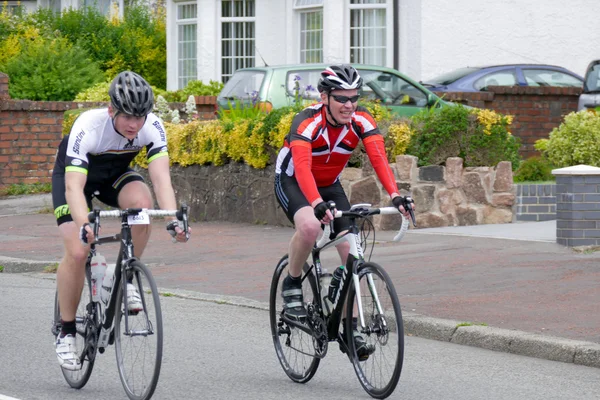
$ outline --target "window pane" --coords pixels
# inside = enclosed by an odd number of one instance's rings
[[[319,6],[323,5],[323,0],[295,0],[294,5],[294,7],[298,7],[315,6]]]
[[[265,76],[265,72],[255,71],[244,71],[235,75],[235,78],[228,81],[219,96],[232,99],[247,99],[251,98],[253,93],[259,91]],[[230,71],[228,78],[229,79],[233,71]]]
[[[300,13],[300,61],[303,63],[315,63],[322,62],[322,49],[323,45],[322,40],[322,17],[323,13],[321,9],[320,11],[303,12]]]
[[[183,5],[178,5],[177,10],[177,18],[178,20],[189,19],[195,19],[197,16],[197,5],[195,4],[187,4]]]
[[[516,72],[512,71],[503,71],[489,74],[481,78],[475,82],[474,87],[477,90],[485,90],[489,86],[512,86],[517,85]]]
[[[384,105],[405,106],[415,106],[424,107],[427,103],[427,95],[419,89],[403,79],[395,75],[380,71],[366,70],[359,70],[359,74],[363,77],[364,84],[361,90],[361,96],[370,100],[380,100]]]
[[[221,16],[225,18],[234,17],[255,17],[255,0],[222,0],[222,7]]]
[[[586,74],[586,80],[584,84],[584,92],[592,92],[600,90],[600,64],[595,64]]]
[[[250,67],[254,66],[255,47],[254,38],[254,22],[222,22],[222,55],[221,53],[222,62],[221,72],[223,81],[226,82],[235,71],[240,68]]]
[[[536,69],[522,69],[524,76],[529,86],[545,86],[568,87],[582,87],[581,81],[570,75],[559,71]]]
[[[386,55],[386,9],[352,9],[350,17],[351,22],[350,29],[350,61],[354,63],[359,63],[381,65],[385,65]]]
[[[295,97],[298,96],[304,99],[318,100],[320,97],[317,89],[317,85],[320,78],[321,69],[316,70],[312,70],[290,71],[287,76],[286,81],[286,90],[289,96]]]
[[[178,27],[178,87],[181,88],[185,87],[190,80],[198,79],[197,74],[197,24],[180,24]]]

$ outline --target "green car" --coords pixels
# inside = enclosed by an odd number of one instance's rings
[[[217,98],[218,108],[225,111],[232,107],[247,106],[253,105],[268,111],[274,109],[292,105],[298,102],[308,105],[320,101],[317,85],[321,72],[331,64],[303,64],[293,65],[270,66],[246,68],[237,70],[228,81]],[[403,116],[412,116],[425,108],[440,107],[451,103],[446,102],[415,81],[402,74],[395,69],[378,66],[354,64],[364,81],[360,94],[363,99],[379,101],[394,113]]]

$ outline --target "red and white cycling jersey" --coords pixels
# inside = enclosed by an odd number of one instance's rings
[[[317,187],[325,187],[334,184],[339,178],[353,151],[362,139],[369,158],[380,180],[387,191],[391,194],[397,192],[395,178],[388,163],[384,145],[384,140],[378,129],[376,122],[366,108],[359,106],[352,116],[351,122],[340,127],[333,127],[327,124],[326,116],[327,110],[322,102],[305,109],[296,115],[293,120],[290,132],[286,137],[283,148],[279,152],[276,165],[276,173],[295,177],[304,195],[310,203],[319,198]]]

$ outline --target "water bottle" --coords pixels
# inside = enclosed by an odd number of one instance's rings
[[[116,265],[114,264],[109,264],[106,269],[102,283],[101,298],[104,303],[107,304],[110,298],[113,284],[114,274],[115,269]]]
[[[99,253],[97,252],[92,258],[90,263],[91,265],[91,283],[92,297],[93,301],[98,302],[100,299],[101,286],[107,269],[106,259]]]
[[[321,275],[321,293],[323,297],[323,312],[326,316],[330,314],[333,308],[331,301],[329,299],[329,295],[328,293],[332,278],[332,274],[327,271],[327,269],[323,269]]]
[[[339,267],[334,271],[329,289],[328,296],[330,301],[334,304],[335,304],[335,300],[337,295],[341,280],[342,280],[344,273],[344,267],[343,265]]]

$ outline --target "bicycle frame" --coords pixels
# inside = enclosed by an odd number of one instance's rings
[[[335,340],[338,336],[340,322],[343,316],[344,303],[348,295],[350,284],[354,285],[357,301],[358,319],[362,330],[366,329],[362,303],[358,272],[359,267],[365,262],[363,249],[361,245],[360,230],[356,222],[356,218],[363,218],[370,215],[399,213],[397,209],[390,207],[374,209],[370,212],[362,210],[363,213],[359,212],[360,208],[371,206],[366,204],[360,204],[352,207],[350,211],[337,211],[335,218],[344,217],[350,218],[350,228],[340,236],[333,239],[329,238],[331,230],[331,226],[326,226],[321,237],[316,243],[311,253],[313,264],[303,277],[303,281],[311,273],[313,268],[317,284],[318,304],[321,315],[324,316],[323,310],[327,307],[324,303],[322,289],[320,284],[322,273],[320,257],[321,252],[346,241],[350,246],[349,252],[344,271],[336,296],[333,300],[332,309],[328,318],[326,317],[328,340]],[[380,303],[378,294],[371,276],[368,276],[369,289],[373,295],[378,312],[383,313],[384,311]],[[403,217],[401,228],[394,241],[400,240],[408,228],[408,220]],[[290,321],[301,330],[306,328]]]
[[[95,252],[95,246],[101,244],[120,242],[120,247],[115,269],[113,282],[109,300],[103,313],[100,309],[100,314],[102,318],[98,340],[98,348],[104,348],[108,345],[118,304],[117,303],[116,289],[121,285],[124,301],[125,310],[127,310],[127,280],[122,277],[127,276],[131,263],[139,260],[134,254],[133,238],[129,221],[129,216],[135,216],[143,212],[149,212],[153,215],[160,216],[174,216],[183,221],[183,229],[187,233],[187,206],[182,206],[181,210],[176,212],[159,210],[132,209],[112,211],[102,211],[96,209],[88,215],[88,220],[94,224],[94,234],[97,239],[91,244],[89,260]],[[121,218],[121,233],[109,236],[99,237],[99,216],[116,216]],[[142,288],[137,288],[142,302],[144,312],[146,316],[146,330],[132,332],[129,328],[129,314],[124,312],[125,320],[125,335],[146,335],[153,334],[153,329],[146,313],[146,300]]]

